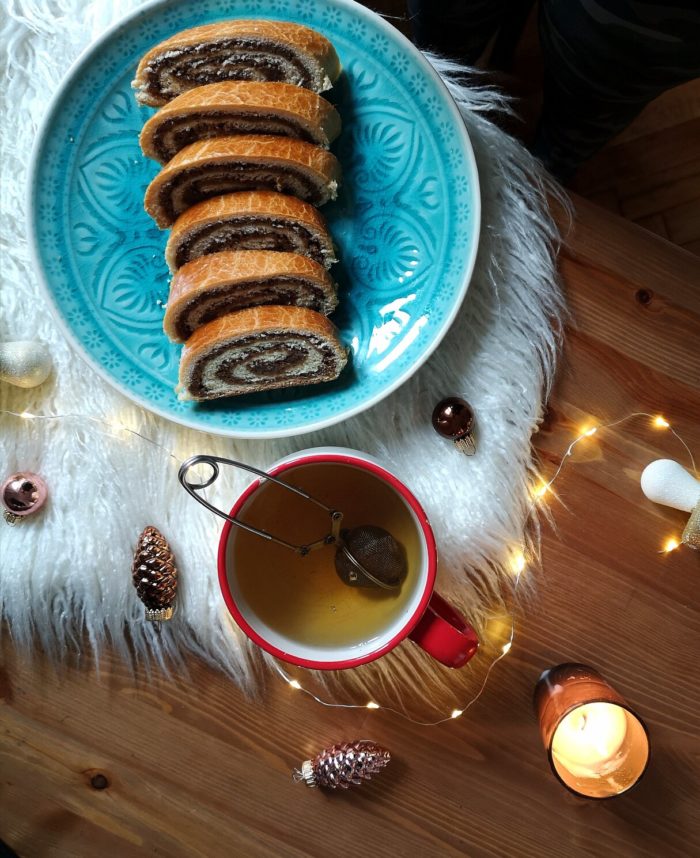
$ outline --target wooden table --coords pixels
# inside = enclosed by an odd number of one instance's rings
[[[189,680],[134,679],[118,660],[104,659],[98,679],[87,655],[80,669],[66,667],[59,679],[40,657],[31,665],[18,660],[6,635],[0,682],[0,836],[22,856],[169,856],[300,856],[304,855],[443,856],[686,856],[700,853],[699,735],[700,731],[700,556],[687,549],[658,555],[662,540],[682,530],[684,516],[646,502],[639,489],[639,472],[653,457],[683,457],[675,438],[639,420],[588,439],[564,471],[551,504],[558,532],[545,527],[538,595],[523,611],[512,651],[496,669],[482,698],[465,717],[438,728],[413,727],[386,713],[329,711],[274,680],[263,701],[249,704],[228,680],[193,661]],[[574,318],[545,428],[536,439],[544,472],[549,474],[585,419],[606,421],[636,410],[665,414],[700,455],[700,260],[579,199],[574,231],[560,261]],[[635,791],[609,802],[586,802],[564,791],[549,771],[530,704],[533,686],[542,669],[571,659],[597,666],[648,722],[654,749],[650,769]],[[331,740],[368,735],[390,748],[395,759],[380,779],[350,794],[326,794],[291,783],[290,768]]]

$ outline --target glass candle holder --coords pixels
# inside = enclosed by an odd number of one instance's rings
[[[553,772],[566,788],[580,796],[597,799],[610,798],[624,793],[637,783],[648,766],[650,751],[648,732],[644,723],[597,671],[583,664],[567,663],[544,671],[535,688],[534,703],[542,738]]]

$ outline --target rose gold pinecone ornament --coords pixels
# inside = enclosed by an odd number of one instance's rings
[[[139,537],[132,565],[132,579],[139,598],[146,607],[146,619],[150,621],[169,620],[173,614],[173,604],[176,596],[177,584],[177,571],[173,554],[164,536],[154,526],[147,526]]]
[[[369,741],[361,740],[334,745],[322,751],[312,760],[305,761],[300,769],[294,770],[293,776],[296,781],[303,781],[310,787],[324,787],[334,789],[339,788],[346,789],[352,784],[360,785],[365,780],[370,780],[372,775],[382,770],[389,762],[391,758],[388,751]]]

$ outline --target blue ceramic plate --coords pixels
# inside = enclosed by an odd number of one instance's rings
[[[344,419],[377,403],[415,372],[445,335],[467,290],[477,250],[480,210],[477,173],[471,145],[455,104],[434,71],[410,42],[376,14],[349,0],[162,0],[148,5],[109,31],[74,64],[51,105],[33,154],[29,193],[29,222],[36,263],[59,320],[70,339],[107,381],[144,407],[175,421],[202,430],[238,437],[277,437],[311,431]],[[174,393],[180,348],[169,343],[160,327],[170,279],[163,255],[166,237],[142,210],[143,193],[159,167],[141,155],[137,135],[153,109],[137,106],[130,85],[139,58],[153,45],[184,28],[234,17],[269,18],[308,24],[333,41],[345,72],[329,95],[343,118],[343,132],[333,148],[344,170],[344,184],[338,200],[323,208],[342,261],[331,270],[340,287],[340,308],[333,318],[353,356],[337,382],[196,404],[179,402]]]

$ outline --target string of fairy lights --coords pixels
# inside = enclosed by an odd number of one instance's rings
[[[515,637],[515,620],[512,613],[509,618],[509,631],[497,654],[490,663],[475,693],[459,708],[455,708],[447,715],[434,720],[421,720],[400,709],[371,700],[365,703],[344,703],[326,699],[303,685],[276,662],[272,663],[277,673],[293,691],[300,692],[326,708],[350,710],[378,710],[391,713],[420,726],[436,726],[459,718],[480,698],[495,667],[511,650]],[[686,451],[693,473],[696,469],[694,457],[687,443],[664,416],[638,411],[606,423],[589,423],[581,427],[578,434],[565,450],[553,475],[548,480],[540,479],[531,489],[529,506],[526,516],[526,523],[545,501],[578,445],[587,441],[600,432],[643,418],[655,430],[671,432]],[[86,421],[111,429],[124,431],[161,450],[180,465],[183,461],[169,449],[146,435],[119,422],[79,413],[55,414],[35,414],[28,411],[18,412],[0,409],[1,414],[28,420],[53,421],[68,419]],[[521,546],[512,551],[510,564],[514,579],[512,591],[515,598],[521,581],[528,567],[528,558]],[[682,542],[675,534],[665,538],[658,553],[667,554],[679,548]]]
[[[599,432],[618,426],[634,419],[645,418],[653,429],[671,432],[687,452],[693,473],[696,469],[694,457],[688,445],[664,416],[646,412],[634,412],[606,423],[588,423],[581,428],[578,434],[565,450],[559,464],[551,478],[547,480],[542,479],[531,488],[531,501],[526,517],[526,522],[549,494],[577,445],[590,439]],[[515,619],[511,614],[508,635],[498,654],[491,662],[475,694],[462,707],[453,709],[449,715],[432,721],[416,719],[404,711],[370,701],[364,704],[346,704],[325,700],[311,690],[302,686],[297,679],[291,678],[280,665],[275,664],[276,670],[292,689],[303,692],[319,704],[331,708],[381,710],[395,714],[419,726],[436,726],[460,718],[482,695],[492,670],[511,650],[515,636]],[[511,565],[514,576],[513,594],[516,595],[521,579],[528,566],[528,560],[522,548],[516,548],[512,554]],[[675,535],[665,540],[659,553],[669,553],[680,547],[680,541]]]

